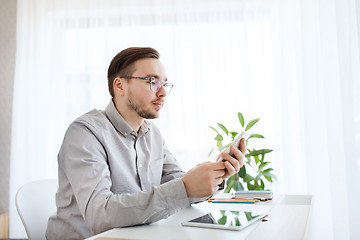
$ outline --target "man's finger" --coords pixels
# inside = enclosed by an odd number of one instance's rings
[[[245,138],[243,138],[240,140],[240,144],[239,148],[242,153],[245,154],[246,150],[246,147]]]
[[[222,161],[218,161],[220,162],[213,162],[211,167],[212,167],[213,170],[218,170],[225,169],[224,162]]]
[[[223,169],[217,170],[214,171],[214,175],[212,175],[216,178],[222,177],[226,174],[225,173],[224,167]]]
[[[219,185],[224,181],[222,177],[217,178],[215,180],[215,184],[218,186]]]
[[[235,158],[237,159],[240,165],[240,169],[244,164],[244,160],[245,156],[243,152],[242,152],[238,149],[234,147],[233,146],[232,151],[233,153]]]
[[[232,176],[232,175],[236,173],[236,168],[231,164],[227,161],[225,162],[225,166],[228,172],[228,175]]]

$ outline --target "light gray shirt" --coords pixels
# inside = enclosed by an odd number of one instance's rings
[[[112,100],[104,111],[93,110],[75,120],[69,127],[58,155],[58,171],[59,187],[56,196],[57,213],[49,219],[46,235],[47,239],[82,239],[116,227],[121,227],[149,223],[165,218],[174,213],[179,209],[191,205],[181,178],[185,174],[174,157],[168,149],[159,131],[153,123],[145,120],[137,134],[133,130],[117,111]]]

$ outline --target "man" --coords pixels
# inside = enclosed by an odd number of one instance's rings
[[[54,216],[50,217],[46,235],[47,239],[82,239],[113,228],[154,222],[167,217],[178,210],[215,193],[224,179],[238,172],[243,163],[245,148],[244,138],[240,144],[241,152],[237,147],[231,146],[231,150],[235,157],[222,153],[225,162],[206,162],[195,167],[186,173],[182,171],[178,163],[168,149],[159,131],[151,121],[145,120],[157,118],[167,96],[172,88],[172,84],[167,82],[165,70],[159,59],[159,55],[157,51],[151,48],[129,48],[117,54],[111,62],[108,71],[108,86],[112,99],[104,111],[94,110],[76,119],[69,127],[58,155],[58,168],[59,188],[56,196],[57,212]]]

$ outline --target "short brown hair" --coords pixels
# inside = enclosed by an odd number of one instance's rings
[[[114,94],[113,83],[114,79],[122,75],[128,75],[132,74],[133,69],[132,68],[132,64],[136,61],[140,59],[147,58],[154,58],[159,59],[160,57],[159,53],[155,49],[147,47],[132,47],[124,50],[118,53],[112,60],[109,66],[108,71],[108,88],[111,96],[114,98]]]

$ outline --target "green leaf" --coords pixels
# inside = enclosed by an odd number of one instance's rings
[[[263,173],[269,173],[270,171],[274,171],[274,169],[273,168],[270,168],[263,170]]]
[[[234,184],[235,184],[235,180],[234,176],[231,176],[231,178],[230,176],[226,182],[226,187],[224,191],[225,193],[229,193],[231,189],[232,189]]]
[[[265,188],[265,184],[263,180],[261,178],[260,180],[261,182],[260,187],[261,189],[259,190],[264,190]]]
[[[266,176],[264,174],[264,176],[269,182],[273,182],[272,178],[268,176]]]
[[[262,162],[259,166],[259,170],[262,170],[265,166],[269,164],[271,162]]]
[[[255,188],[256,187],[252,184],[248,182],[247,185],[248,190],[254,190]]]
[[[241,191],[245,190],[245,189],[242,183],[240,182],[239,181],[240,187],[239,191]]]
[[[241,225],[240,221],[238,217],[236,217],[235,220],[235,226],[241,226]]]
[[[251,156],[249,155],[252,151],[249,149],[246,150],[250,153],[246,154],[245,155],[245,156],[248,161],[247,161],[250,166],[251,158]]]
[[[244,164],[243,167],[241,167],[238,173],[239,177],[244,178],[245,178],[246,174],[246,168]]]
[[[259,159],[259,155],[255,155],[253,156],[255,160],[256,165],[257,164],[259,163],[257,162],[261,161]]]
[[[244,182],[250,182],[254,180],[254,177],[250,176],[252,175],[246,174],[245,179],[244,177]]]
[[[272,182],[272,179],[276,179],[276,176],[273,174],[269,172],[274,171],[274,170],[273,168],[269,168],[263,171],[262,172],[263,176],[269,181]]]
[[[250,221],[254,218],[251,212],[245,212],[246,219],[249,221]]]
[[[215,127],[210,126],[208,127],[212,129],[218,134],[220,133],[214,128]]]
[[[238,115],[239,121],[242,127],[244,127],[245,121],[244,122],[244,118],[242,114],[243,113],[238,112]]]
[[[265,155],[266,154],[262,154],[261,157],[260,162],[262,163],[264,161]]]
[[[231,188],[232,190],[233,184],[232,182],[231,184],[227,184],[225,189],[224,192],[225,193],[230,193]]]
[[[237,132],[230,132],[232,136],[232,140],[234,140],[235,136],[239,133]]]
[[[236,181],[233,187],[235,191],[237,191],[244,190],[244,188],[242,184],[238,181]]]
[[[265,137],[259,134],[251,134],[248,139],[253,138],[263,138]]]
[[[258,150],[250,151],[249,149],[249,153],[245,155],[246,157],[255,156],[257,155],[269,153],[273,151],[272,149],[260,149],[262,150]]]
[[[222,216],[218,221],[219,224],[224,225],[225,225],[225,224],[227,221],[227,216]]]
[[[229,132],[225,126],[220,123],[218,123],[218,125],[226,134],[227,136],[229,133]]]
[[[251,120],[247,125],[245,129],[245,131],[249,130],[250,128],[260,120],[260,118],[256,118],[256,119]]]
[[[223,141],[223,136],[221,134],[217,134],[219,135],[216,135],[215,140],[219,141]]]
[[[265,178],[268,177],[273,178],[271,179],[276,179],[276,176],[274,174],[267,172],[263,172],[263,174]]]

